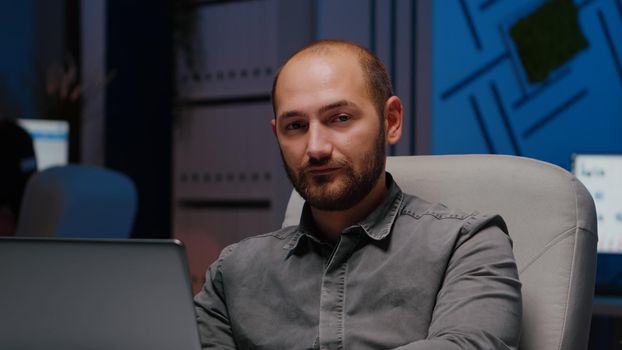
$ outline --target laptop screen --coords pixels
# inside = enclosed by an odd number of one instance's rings
[[[0,349],[107,349],[196,350],[200,348],[185,251],[178,241],[120,240],[90,240],[35,238],[0,238],[0,311]]]

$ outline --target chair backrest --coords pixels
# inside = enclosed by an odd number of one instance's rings
[[[505,219],[514,243],[514,251],[522,284],[523,306],[523,320],[520,350],[583,350],[587,348],[591,316],[596,260],[597,230],[594,203],[588,191],[573,175],[561,168],[545,162],[520,157],[497,155],[446,155],[442,156],[424,156],[388,157],[387,168],[404,192],[416,195],[429,201],[440,202],[452,207],[501,214]],[[297,224],[303,202],[299,195],[294,192],[290,199],[283,226]]]
[[[21,211],[16,231],[16,236],[46,236],[96,238],[129,238],[136,211],[137,199],[135,186],[129,177],[116,171],[95,166],[79,165],[68,165],[48,168],[34,175],[27,184],[22,202]]]

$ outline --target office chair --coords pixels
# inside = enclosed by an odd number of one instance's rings
[[[42,236],[96,238],[129,238],[136,211],[137,197],[135,186],[130,178],[116,171],[93,166],[79,165],[68,165],[49,168],[35,174],[26,185],[21,207],[21,211],[16,230],[16,236]]]
[[[555,165],[527,158],[499,155],[446,155],[442,156],[420,156],[388,157],[387,169],[404,192],[416,195],[429,201],[438,202],[467,211],[476,210],[489,213],[499,213],[504,217],[514,244],[513,248],[522,285],[523,307],[522,335],[520,345],[520,350],[586,350],[588,341],[590,326],[596,262],[597,229],[594,203],[588,191],[573,175]],[[303,201],[294,190],[288,205],[283,226],[297,225]]]

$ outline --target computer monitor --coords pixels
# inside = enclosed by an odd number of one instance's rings
[[[596,209],[598,233],[598,250],[596,282],[596,294],[622,294],[622,155],[590,154],[575,154],[573,160],[573,173],[585,186],[593,197]]]
[[[30,134],[33,140],[35,154],[37,161],[37,170],[42,170],[49,167],[59,165],[64,165],[68,163],[69,140],[69,124],[67,121],[55,120],[31,119],[18,119],[17,122],[22,127]]]
[[[598,223],[598,233],[599,237],[598,248],[598,253],[622,253],[622,155],[577,154],[574,158],[573,167],[573,171],[575,175],[586,187],[591,194],[594,200],[596,208]]]

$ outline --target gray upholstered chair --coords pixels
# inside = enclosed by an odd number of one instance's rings
[[[497,155],[448,155],[435,156],[388,157],[387,168],[403,190],[428,200],[467,210],[477,210],[490,213],[499,213],[506,219],[514,245],[514,251],[522,283],[523,305],[523,320],[520,350],[585,350],[587,346],[590,325],[596,261],[597,230],[594,203],[588,191],[571,173],[551,164],[527,158]],[[303,200],[294,192],[290,199],[283,226],[297,224]]]
[[[95,166],[79,165],[68,165],[49,168],[33,175],[26,186],[22,202],[20,215],[16,231],[16,236],[42,236],[96,238],[128,238],[131,232],[137,205],[137,196],[135,186],[131,179],[125,175],[116,171]]]

